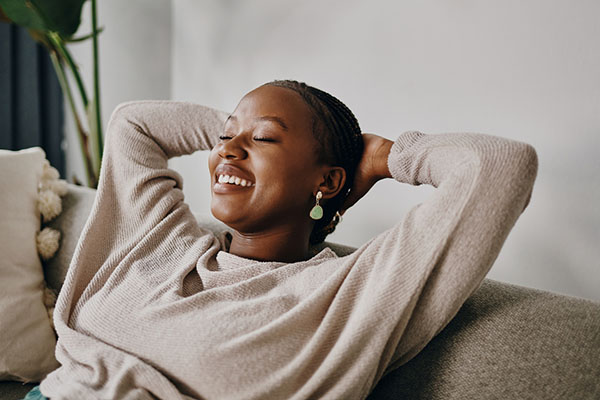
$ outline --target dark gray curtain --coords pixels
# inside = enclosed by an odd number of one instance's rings
[[[64,153],[61,147],[63,136],[63,96],[47,50],[32,39],[24,28],[0,22],[0,149],[18,150],[38,145],[43,148],[50,163],[64,176]]]

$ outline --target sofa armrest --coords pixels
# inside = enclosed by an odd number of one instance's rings
[[[486,279],[481,286],[466,302],[457,315],[442,332],[431,341],[421,353],[399,368],[389,368],[388,373],[375,388],[368,399],[478,399],[501,398],[562,399],[600,399],[600,303],[527,288]]]

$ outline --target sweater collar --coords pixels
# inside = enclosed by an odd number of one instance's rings
[[[247,267],[252,265],[271,264],[272,267],[276,267],[292,263],[279,262],[277,261],[264,261],[256,260],[235,255],[228,252],[231,241],[231,234],[228,232],[222,232],[218,238],[221,245],[221,249],[217,254],[217,259],[221,266],[227,266],[229,268]],[[324,247],[319,250],[319,247],[311,248],[312,257],[307,260],[296,262],[299,263],[312,263],[338,257],[336,253],[329,247]]]

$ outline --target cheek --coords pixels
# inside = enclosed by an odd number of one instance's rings
[[[212,183],[212,178],[214,175],[215,170],[219,163],[220,158],[217,151],[215,146],[215,148],[213,148],[209,154],[208,161],[208,171],[209,177]]]
[[[256,166],[257,176],[260,176],[260,193],[262,193],[262,198],[274,203],[281,203],[281,207],[286,208],[296,208],[304,206],[314,189],[315,177],[311,176],[310,172],[316,170],[303,163],[293,163],[288,160],[280,160],[279,162],[273,163],[267,163]]]

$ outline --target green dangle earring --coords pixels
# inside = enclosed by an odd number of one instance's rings
[[[322,197],[322,192],[318,191],[316,195],[316,202],[315,206],[311,209],[310,213],[310,217],[315,220],[320,220],[323,216],[323,210],[321,206],[320,207],[319,202]]]

